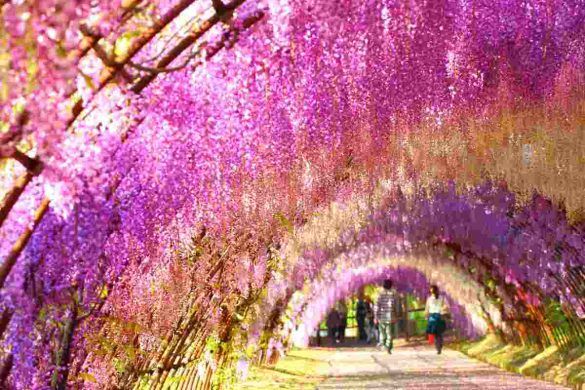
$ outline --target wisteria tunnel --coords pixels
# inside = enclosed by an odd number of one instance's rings
[[[229,388],[244,380],[243,372],[274,363],[292,349],[306,347],[334,303],[391,277],[399,292],[424,300],[432,283],[440,286],[449,305],[458,340],[470,342],[492,335],[507,346],[552,353],[569,373],[561,384],[582,386],[585,379],[585,2],[581,0],[45,0],[0,0],[0,389],[194,389]]]

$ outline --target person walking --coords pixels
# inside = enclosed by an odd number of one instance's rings
[[[363,341],[367,340],[366,327],[367,305],[362,293],[360,293],[356,304],[356,317],[358,328],[358,336],[359,340]]]
[[[393,341],[395,333],[395,326],[397,318],[396,316],[397,298],[397,293],[393,288],[393,284],[392,280],[388,279],[384,281],[383,286],[384,290],[380,294],[376,303],[375,320],[378,325],[380,333],[380,340],[382,344],[387,350],[387,351],[391,355],[393,347]]]
[[[430,290],[430,295],[426,301],[425,310],[425,316],[428,321],[426,333],[434,336],[434,341],[437,353],[437,354],[441,354],[443,346],[443,334],[446,328],[445,317],[449,315],[448,307],[444,298],[439,292],[439,288],[435,285],[431,285]]]
[[[338,335],[340,323],[340,316],[338,311],[334,307],[329,313],[327,317],[326,323],[328,331],[328,335],[330,339],[332,344],[338,342]]]
[[[346,304],[344,300],[342,300],[338,302],[337,309],[338,312],[340,317],[340,324],[338,330],[338,342],[344,342],[345,338],[345,332],[347,325],[347,317],[348,309]]]
[[[366,341],[369,345],[373,341],[378,341],[377,327],[374,320],[374,308],[370,297],[365,297],[366,317]]]

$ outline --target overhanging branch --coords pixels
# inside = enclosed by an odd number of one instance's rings
[[[167,73],[179,71],[187,67],[193,59],[199,58],[200,60],[192,65],[194,68],[202,64],[203,60],[208,61],[223,48],[229,47],[238,40],[239,35],[245,30],[249,28],[263,18],[265,12],[259,11],[241,20],[241,27],[232,27],[227,30],[217,42],[204,42],[201,44],[199,49],[187,56],[181,64],[173,67],[159,68],[161,67],[151,67],[129,61],[129,65],[141,71],[147,72],[152,74]]]
[[[233,11],[243,4],[246,0],[234,0],[234,1],[222,7],[220,11],[216,10],[214,14],[206,20],[201,23],[197,28],[187,35],[173,48],[158,62],[155,68],[160,69],[164,69],[176,59],[187,49],[192,45],[216,24],[226,17],[229,17]],[[154,80],[160,72],[158,73],[151,73],[141,78],[131,89],[134,93],[138,94]]]

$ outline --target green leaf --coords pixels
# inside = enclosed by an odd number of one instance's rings
[[[109,293],[107,285],[104,284],[101,289],[100,292],[99,297],[100,295],[100,299],[106,299]]]
[[[81,74],[84,79],[84,80],[88,86],[91,90],[95,90],[95,85],[92,80],[91,77],[80,71],[79,73]]]
[[[280,212],[275,214],[274,213],[274,218],[279,222],[282,227],[290,233],[292,234],[294,229],[292,222],[281,213]]]
[[[485,281],[487,287],[491,290],[495,290],[496,287],[496,283],[494,279],[493,279],[490,278]]]
[[[97,382],[96,378],[92,375],[88,373],[80,373],[79,376],[82,379],[86,382],[88,382],[97,383]]]
[[[121,58],[125,56],[131,47],[133,40],[137,37],[141,35],[139,31],[134,30],[132,31],[128,31],[121,35],[116,41],[114,45],[114,54],[117,58]]]
[[[114,357],[113,362],[114,367],[119,374],[123,374],[126,370],[126,366],[125,362],[117,358],[115,358]]]
[[[65,47],[62,41],[58,41],[55,48],[56,50],[57,55],[62,58],[66,58],[67,57],[69,53],[67,49]]]
[[[132,346],[130,345],[126,345],[128,346],[124,346],[124,350],[126,354],[130,360],[134,360],[136,357],[136,349]]]

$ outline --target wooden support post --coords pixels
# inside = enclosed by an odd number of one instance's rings
[[[43,169],[43,165],[38,158],[32,159],[14,147],[11,157],[18,161],[27,168],[28,172],[19,178],[14,188],[8,194],[3,201],[0,207],[0,227],[24,190],[33,177],[39,175]],[[68,57],[77,60],[83,58],[98,42],[102,37],[98,35],[86,36],[81,41],[79,47],[69,53]],[[81,112],[83,108],[83,102],[80,98],[72,109],[71,117],[67,123],[67,127],[72,124],[74,120]],[[20,116],[16,125],[20,129],[25,125],[28,120],[28,114],[25,110]],[[128,14],[139,4],[141,0],[132,0],[125,8],[124,15]],[[73,96],[73,90],[68,96],[69,97]],[[19,129],[16,133],[20,133]],[[2,140],[1,143],[6,140]]]
[[[42,163],[38,159],[30,157],[16,148],[12,153],[12,157],[16,160],[22,165],[29,171],[35,175],[39,174],[43,167]]]
[[[7,328],[10,321],[12,317],[13,313],[10,309],[5,309],[0,316],[0,339],[3,334]]]
[[[3,288],[4,284],[17,260],[24,249],[33,233],[47,211],[49,207],[50,202],[48,199],[44,199],[39,207],[36,211],[33,221],[33,225],[25,230],[18,239],[0,268],[0,288]]]
[[[33,178],[34,176],[31,172],[27,171],[17,179],[13,187],[6,195],[2,201],[2,203],[0,206],[0,228],[7,218],[9,213],[12,209],[25,189],[28,184]]]
[[[10,373],[11,369],[13,365],[13,356],[12,354],[8,354],[8,355],[3,361],[0,367],[0,385],[4,385],[6,382]]]
[[[403,306],[405,321],[404,320],[405,326],[405,330],[404,328],[405,334],[405,340],[409,342],[410,335],[409,331],[410,325],[409,315],[408,300],[408,296],[405,296],[404,299],[404,306]]]
[[[13,187],[5,196],[0,206],[0,228],[8,216],[8,215],[24,191],[26,187],[34,177],[40,174],[43,168],[43,164],[36,158],[32,158],[16,149],[10,155],[28,170],[17,179]]]

